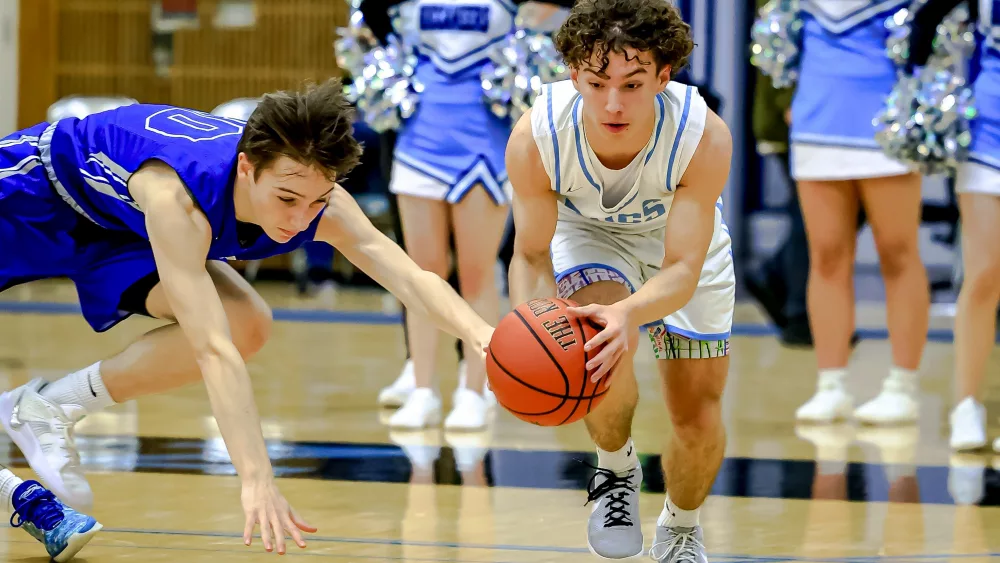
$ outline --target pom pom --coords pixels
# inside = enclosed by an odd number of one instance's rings
[[[773,86],[780,88],[792,86],[798,78],[798,67],[800,59],[800,46],[803,24],[800,14],[798,0],[772,0],[760,9],[759,17],[754,23],[752,28],[751,63],[772,79]]]
[[[873,120],[876,131],[875,138],[888,156],[913,165],[923,174],[948,173],[966,159],[971,141],[969,122],[977,115],[972,90],[967,81],[967,61],[975,49],[974,22],[970,22],[968,12],[963,5],[950,13],[937,29],[932,53],[926,65],[908,74],[900,70],[901,77],[887,98],[883,107]],[[887,47],[890,56],[900,67],[904,66],[909,55],[909,25],[916,10],[925,0],[918,0],[908,9],[901,10],[885,21],[891,37]]]
[[[569,78],[569,68],[563,62],[550,36],[546,34],[518,28],[490,51],[490,59],[481,72],[482,87],[484,102],[496,116],[516,122],[531,106],[544,84]]]
[[[354,7],[347,27],[338,28],[338,37],[335,47],[338,65],[353,77],[353,82],[345,85],[345,96],[356,105],[362,119],[375,131],[382,132],[399,128],[404,120],[413,115],[423,88],[413,77],[417,61],[417,56],[412,42],[393,35],[388,37],[386,46],[381,46],[364,21],[363,14]],[[405,32],[403,38],[410,37]]]

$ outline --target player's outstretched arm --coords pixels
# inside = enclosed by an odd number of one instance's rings
[[[550,252],[550,244],[554,235],[558,218],[557,197],[550,187],[550,179],[546,172],[532,134],[530,111],[523,115],[513,129],[506,150],[506,169],[514,191],[512,204],[515,234],[514,250],[510,266],[508,283],[511,303],[515,306],[536,298],[555,297],[557,292]]]
[[[249,546],[255,522],[259,522],[265,549],[272,551],[272,527],[279,553],[284,553],[285,530],[289,531],[299,546],[304,547],[305,543],[296,529],[316,531],[299,519],[275,487],[273,471],[265,445],[251,384],[244,361],[233,343],[228,322],[220,296],[205,266],[211,239],[211,228],[206,218],[197,208],[176,173],[164,164],[151,162],[129,179],[129,191],[145,213],[147,230],[162,285],[174,316],[191,345],[203,376],[212,409],[231,458],[243,484],[242,498],[246,519],[244,541]]]
[[[577,309],[581,313],[586,314],[606,328],[587,343],[585,349],[589,350],[606,342],[605,348],[588,363],[587,369],[597,369],[591,379],[598,379],[610,371],[627,348],[628,332],[648,323],[662,319],[683,307],[694,295],[707,253],[714,235],[716,204],[728,180],[732,153],[732,139],[728,127],[714,112],[708,112],[704,133],[675,193],[666,224],[665,239],[665,254],[660,271],[628,298],[609,306],[591,305]]]
[[[441,330],[465,341],[484,356],[494,329],[487,323],[453,290],[449,284],[434,273],[421,269],[399,246],[375,227],[350,195],[339,185],[334,189],[330,202],[321,219],[315,238],[332,245],[342,252],[346,258],[398,298],[411,313],[428,316]]]

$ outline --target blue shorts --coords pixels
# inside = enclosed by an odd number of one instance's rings
[[[0,291],[28,281],[67,276],[76,286],[83,316],[96,332],[104,332],[134,313],[148,314],[145,309],[146,296],[159,280],[151,247],[148,241],[133,232],[109,230],[99,227],[80,215],[59,197],[50,183],[38,153],[38,137],[48,124],[42,124],[13,134],[0,141]]]

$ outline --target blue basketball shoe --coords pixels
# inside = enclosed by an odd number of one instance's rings
[[[61,563],[68,561],[82,549],[102,527],[94,518],[78,512],[62,504],[53,494],[35,481],[25,481],[15,489],[13,497],[14,513],[11,517],[11,526],[21,527],[31,535],[45,545],[47,552],[54,561]]]

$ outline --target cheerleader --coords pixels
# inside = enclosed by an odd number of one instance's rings
[[[897,81],[895,66],[886,53],[885,19],[909,0],[812,0],[804,3],[802,45],[798,83],[791,110],[791,142],[792,174],[797,184],[808,240],[810,262],[807,302],[819,370],[816,394],[796,411],[798,421],[827,422],[852,417],[870,424],[912,422],[918,417],[917,371],[926,340],[929,312],[929,286],[917,243],[921,209],[921,177],[903,163],[890,159],[879,149],[872,120]],[[846,382],[854,320],[853,266],[855,262],[857,219],[862,208],[871,224],[885,285],[889,335],[893,362],[880,394],[856,410]]]

